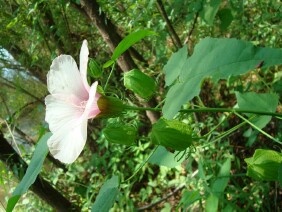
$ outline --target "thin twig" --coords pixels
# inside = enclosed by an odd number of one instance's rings
[[[173,41],[175,44],[177,48],[181,48],[182,46],[181,42],[179,37],[175,31],[168,17],[161,0],[158,0],[156,1],[158,9],[161,15],[165,21],[169,32]]]
[[[190,29],[184,42],[184,46],[189,41],[192,34],[195,28],[196,23],[199,15],[199,12],[197,12],[194,18],[194,19],[191,29]]]
[[[138,211],[142,211],[153,208],[153,207],[166,200],[172,196],[174,196],[176,193],[186,187],[184,186],[186,185],[181,185],[181,186],[177,188],[166,196],[159,200],[155,202],[148,205],[146,205],[136,209]]]

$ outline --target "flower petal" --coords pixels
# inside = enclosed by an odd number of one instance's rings
[[[81,119],[79,124],[78,124],[74,127],[69,127],[66,131],[62,132],[58,132],[52,135],[47,142],[50,151],[53,156],[57,159],[64,163],[69,164],[74,162],[78,157],[82,151],[86,141],[87,135],[87,119]]]
[[[55,95],[49,95],[45,98],[46,110],[46,115],[45,120],[49,125],[50,130],[53,134],[57,131],[65,131],[65,127],[69,128],[69,126],[76,126],[84,111],[84,110],[80,105],[80,101],[75,95],[69,96],[57,94],[53,94]]]
[[[68,55],[61,55],[53,60],[53,61],[47,76],[47,83],[48,91],[52,94],[73,94],[85,100],[89,99],[88,98],[88,93],[84,86],[82,79],[82,78],[77,67],[76,63],[72,57]]]
[[[90,89],[89,96],[89,98],[87,102],[83,116],[88,119],[96,117],[100,112],[100,110],[97,104],[97,102],[100,96],[100,94],[96,92],[98,83],[97,81],[93,83]]]
[[[82,78],[82,80],[86,90],[89,92],[90,88],[90,87],[87,81],[87,71],[88,57],[89,53],[87,40],[84,40],[81,48],[80,55],[80,71]]]

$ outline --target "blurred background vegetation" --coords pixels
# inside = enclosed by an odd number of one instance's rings
[[[131,33],[141,29],[149,29],[158,33],[158,37],[151,36],[136,44],[125,56],[124,61],[132,60],[134,65],[124,67],[120,61],[108,86],[108,93],[114,93],[124,100],[139,105],[149,103],[137,98],[123,86],[123,73],[135,67],[157,80],[159,89],[152,104],[158,104],[164,99],[165,93],[163,68],[170,56],[182,46],[187,44],[189,54],[192,54],[194,46],[205,37],[235,38],[250,41],[256,45],[264,47],[282,48],[282,6],[280,0],[172,0],[162,1],[146,0],[102,0],[98,1],[76,0],[0,0],[0,130],[13,145],[17,144],[19,152],[25,161],[29,162],[39,135],[49,129],[44,119],[45,113],[44,97],[48,94],[46,84],[46,75],[53,59],[60,54],[71,54],[78,62],[80,49],[83,39],[88,39],[90,56],[103,65],[111,56],[112,50],[111,43],[116,46],[120,39]],[[250,127],[244,126],[226,137],[215,140],[216,136],[240,123],[239,119],[234,116],[225,121],[208,139],[198,141],[197,147],[182,164],[173,168],[151,164],[146,164],[133,179],[122,185],[113,211],[125,211],[144,210],[167,211],[181,209],[206,211],[211,187],[225,161],[231,159],[231,177],[223,194],[220,198],[219,210],[281,211],[281,190],[276,182],[259,182],[244,176],[246,169],[244,158],[251,156],[257,147],[280,150],[268,139]],[[87,145],[79,159],[73,165],[65,166],[55,161],[50,156],[45,162],[41,175],[71,202],[77,205],[84,211],[89,210],[105,180],[117,174],[122,182],[132,175],[137,166],[147,159],[154,146],[147,137],[151,124],[145,113],[138,115],[134,112],[129,112],[120,118],[92,120],[89,125]],[[281,66],[268,69],[257,69],[246,75],[233,77],[217,82],[208,79],[203,82],[200,98],[207,107],[232,107],[236,102],[234,91],[275,92],[282,96]],[[102,132],[102,128],[108,123],[121,121],[137,128],[139,133],[136,145],[129,147],[108,142]],[[8,199],[18,182],[17,178],[22,176],[21,167],[15,166],[10,170],[4,160],[0,162],[0,210],[5,208]],[[213,114],[200,114],[196,121],[194,116],[185,115],[177,117],[203,134],[208,132],[227,116],[223,113]],[[16,211],[52,211],[51,207],[29,191],[16,207]],[[263,129],[280,141],[282,138],[281,121],[274,119]],[[107,68],[99,79],[99,84],[104,84],[110,72]],[[91,11],[98,11],[100,17],[91,17]],[[102,31],[102,25],[110,26]],[[168,27],[169,21],[174,30]],[[110,41],[106,40],[108,32]],[[167,14],[168,21],[164,20]]]

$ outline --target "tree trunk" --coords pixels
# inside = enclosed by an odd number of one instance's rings
[[[62,194],[52,187],[52,185],[41,177],[39,175],[36,180],[32,186],[30,187],[31,191],[32,191],[42,199],[45,201],[57,211],[80,211],[78,207],[65,198]],[[22,168],[24,169],[24,173],[25,171],[26,173],[27,165],[23,160],[16,152],[13,148],[4,137],[1,131],[0,134],[0,160],[7,165],[9,169],[13,172],[16,177],[20,177],[17,174],[17,169],[15,169],[15,167]]]
[[[115,25],[106,17],[105,13],[100,11],[99,6],[99,4],[94,0],[80,0],[81,4],[85,12],[97,28],[105,41],[108,45],[112,53],[115,49],[119,43],[122,39],[120,35],[117,33]],[[128,50],[118,59],[118,64],[122,71],[126,72],[137,67],[130,55]],[[152,123],[156,122],[159,118],[160,117],[159,113],[151,111],[146,111],[146,113],[151,122]],[[141,104],[145,107],[154,107],[157,103],[152,100],[152,101],[143,103]],[[139,99],[141,98],[136,97]]]

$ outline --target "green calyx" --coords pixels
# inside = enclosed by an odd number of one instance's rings
[[[123,102],[117,98],[108,96],[101,96],[98,100],[97,104],[101,112],[100,113],[97,117],[107,117],[107,118],[111,117],[115,117],[120,115],[125,112],[125,111],[127,108],[127,106],[123,104]]]

